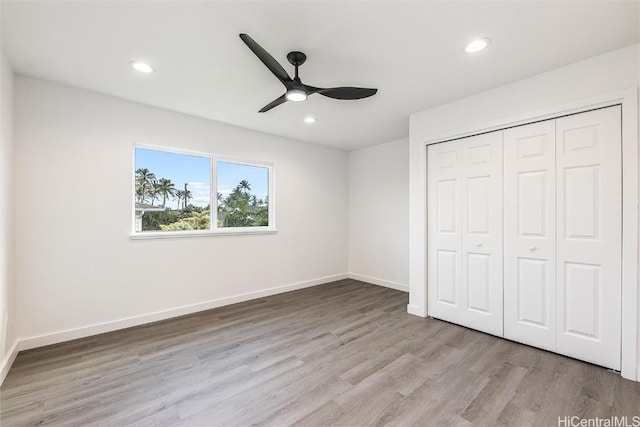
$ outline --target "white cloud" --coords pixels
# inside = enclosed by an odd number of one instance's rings
[[[211,194],[210,185],[202,182],[191,182],[187,183],[189,191],[191,192],[192,196],[189,202],[195,205],[205,206],[210,203],[210,198]]]
[[[228,185],[226,186],[220,186],[217,191],[223,195],[224,196],[230,195],[234,187]]]

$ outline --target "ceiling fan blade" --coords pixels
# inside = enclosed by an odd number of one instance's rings
[[[354,87],[338,87],[336,88],[326,88],[328,89],[314,88],[316,92],[320,94],[331,98],[345,100],[349,100],[360,99],[372,96],[377,93],[377,89],[362,88]]]
[[[273,101],[262,108],[259,112],[262,113],[268,111],[273,108],[287,101],[287,100],[284,94],[282,96]]]
[[[287,88],[287,83],[292,81],[290,77],[284,68],[265,50],[247,34],[242,33],[239,36],[243,41],[253,52]]]

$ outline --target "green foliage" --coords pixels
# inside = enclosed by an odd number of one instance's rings
[[[142,218],[142,230],[147,231],[161,231],[161,225],[170,224],[179,221],[183,216],[182,212],[178,211],[170,210],[164,210],[166,211],[154,212],[145,212]]]
[[[193,211],[189,217],[183,218],[176,222],[165,225],[160,225],[160,229],[163,231],[192,230],[205,230],[210,228],[210,218],[208,210],[204,210],[200,212]]]
[[[161,198],[163,208],[170,196],[177,202],[175,210],[167,209],[163,211],[146,211],[142,217],[142,231],[169,231],[210,229],[210,206],[203,208],[189,204],[189,200],[193,197],[190,191],[185,187],[185,191],[177,189],[170,179],[163,178],[157,179],[154,173],[145,168],[136,169],[135,188],[137,202],[154,204],[156,199]],[[218,227],[245,227],[268,226],[268,196],[264,201],[251,194],[251,184],[243,178],[226,198],[221,193],[217,193],[217,207]]]
[[[245,227],[268,226],[268,206],[257,199],[256,196],[250,194],[250,183],[243,179],[222,202],[219,202],[218,209],[218,227]]]

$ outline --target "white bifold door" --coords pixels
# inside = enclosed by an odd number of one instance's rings
[[[504,245],[505,260],[504,293],[504,337],[615,369],[620,370],[621,302],[621,107],[611,107],[510,129],[504,131],[504,194],[505,198]]]
[[[428,220],[428,281],[433,285],[428,288],[429,312],[431,316],[468,326],[482,331],[501,336],[503,331],[502,266],[502,132],[495,132],[428,147],[428,202],[430,206]]]
[[[428,147],[428,307],[431,316],[614,369],[620,370],[621,338],[622,176],[621,161],[621,106],[614,106],[435,145]]]
[[[555,120],[551,120],[504,130],[504,311],[504,337],[552,351],[556,350],[556,286],[555,249],[556,243],[556,169]]]
[[[621,107],[617,106],[563,118],[556,120],[556,195],[557,199],[556,230],[556,257],[557,352],[615,369],[620,370],[621,325],[622,193],[621,144]]]

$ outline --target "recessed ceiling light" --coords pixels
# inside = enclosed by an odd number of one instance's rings
[[[139,72],[146,73],[152,73],[154,70],[154,68],[145,62],[134,60],[135,61],[130,61],[129,64],[133,69]]]
[[[289,101],[297,102],[304,101],[308,98],[306,92],[300,89],[290,89],[285,93],[285,98]]]
[[[465,48],[465,52],[470,53],[474,53],[480,51],[484,49],[490,44],[491,40],[492,39],[486,38],[480,38],[474,40],[467,44]]]
[[[316,122],[316,120],[315,118],[311,116],[307,116],[306,118],[305,116],[304,122],[308,124],[311,124]]]

